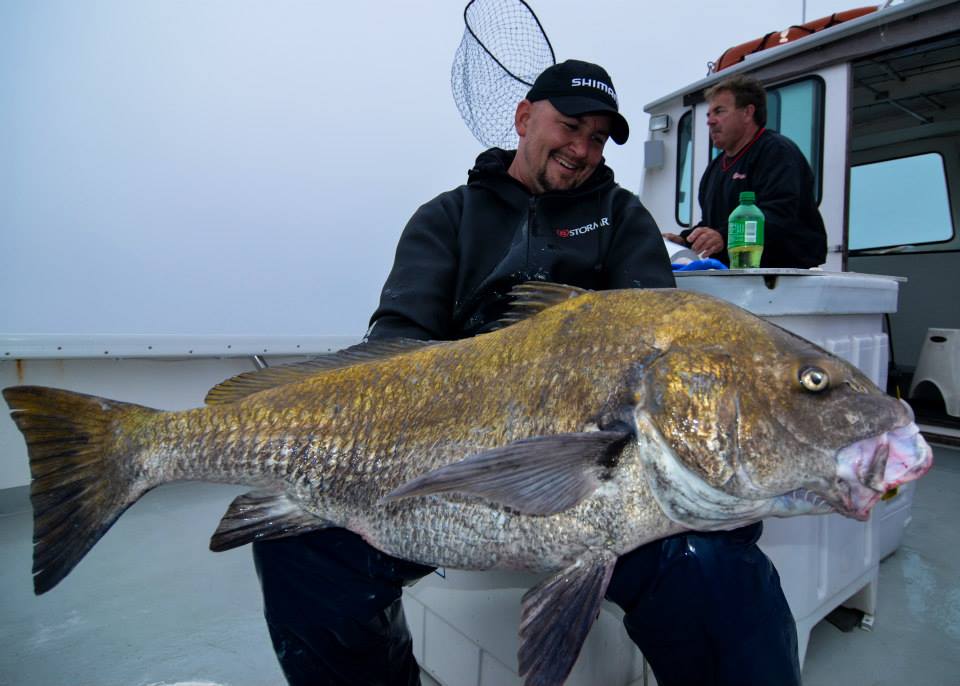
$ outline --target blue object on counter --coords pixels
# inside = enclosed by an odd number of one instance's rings
[[[687,264],[672,264],[672,271],[692,271],[714,269],[726,270],[728,267],[718,260],[713,258],[706,258],[693,261]]]

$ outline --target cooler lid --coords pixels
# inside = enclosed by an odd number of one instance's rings
[[[731,302],[758,315],[767,316],[794,315],[887,313],[896,312],[899,283],[907,281],[904,277],[801,269],[754,269],[750,270],[711,270],[674,273],[678,288],[709,294]]]

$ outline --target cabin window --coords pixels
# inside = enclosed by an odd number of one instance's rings
[[[814,173],[814,191],[818,205],[821,198],[821,165],[823,129],[822,106],[824,83],[819,79],[805,79],[803,80],[768,90],[768,126],[792,140],[804,154]]]
[[[693,117],[692,112],[688,111],[680,118],[678,126],[677,162],[676,167],[677,172],[676,187],[676,220],[678,224],[689,227],[692,221],[693,181],[693,171],[692,162],[693,144],[692,140],[693,128]]]
[[[854,166],[850,172],[848,227],[848,247],[850,251],[942,242],[952,239],[954,232],[943,159],[939,153],[927,153]]]
[[[792,140],[800,149],[810,165],[814,175],[814,194],[818,205],[822,196],[823,91],[825,83],[819,78],[805,78],[801,80],[779,86],[767,88],[767,119],[766,128],[776,131]],[[711,145],[711,160],[721,151]]]

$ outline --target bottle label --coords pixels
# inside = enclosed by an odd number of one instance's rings
[[[757,244],[757,229],[758,221],[749,220],[744,223],[744,233],[743,242],[749,244]]]
[[[728,225],[728,247],[731,248],[738,247],[744,245],[745,229],[744,222],[740,221],[730,221]]]

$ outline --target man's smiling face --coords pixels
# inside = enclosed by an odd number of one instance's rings
[[[524,100],[517,106],[516,125],[520,140],[516,157],[508,172],[535,194],[573,189],[584,183],[601,163],[603,150],[610,133],[610,114],[587,114],[574,117],[562,114],[547,100],[532,102]]]

